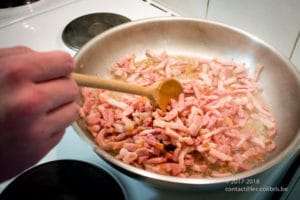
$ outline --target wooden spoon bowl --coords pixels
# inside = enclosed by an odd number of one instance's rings
[[[125,82],[112,79],[103,79],[96,76],[87,75],[76,73],[71,73],[70,78],[75,80],[78,85],[88,87],[103,89],[133,94],[144,96],[148,97],[153,104],[154,105],[165,111],[168,104],[171,98],[176,99],[178,98],[179,94],[183,92],[183,88],[178,80],[171,78],[163,79],[148,87],[144,87],[133,84],[130,84]]]

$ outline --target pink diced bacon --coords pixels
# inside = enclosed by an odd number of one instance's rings
[[[146,50],[146,59],[138,61],[136,55],[132,54],[121,59],[111,68],[112,77],[123,81],[132,82],[145,86],[150,85],[163,78],[174,77],[180,81],[184,89],[177,100],[171,99],[165,112],[153,106],[147,98],[135,95],[123,94],[116,95],[112,92],[98,89],[82,88],[83,104],[79,114],[86,122],[88,128],[99,147],[111,153],[118,159],[128,164],[156,173],[181,177],[222,177],[243,171],[250,170],[263,160],[267,153],[273,151],[276,147],[274,136],[276,132],[276,123],[269,107],[258,98],[261,94],[262,88],[257,81],[263,68],[261,64],[256,65],[254,77],[249,77],[245,63],[239,63],[232,60],[226,61],[219,58],[192,58],[169,56],[166,51],[159,54]]]

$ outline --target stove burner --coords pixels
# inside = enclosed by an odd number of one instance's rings
[[[65,28],[62,34],[62,38],[64,43],[69,47],[74,50],[79,50],[84,44],[97,35],[112,27],[131,21],[131,20],[124,16],[116,14],[110,13],[92,13],[94,14],[90,14],[79,17],[70,22]]]
[[[0,8],[4,8],[15,7],[25,5],[30,4],[34,2],[38,1],[40,0],[11,0],[7,1],[0,1]]]
[[[104,169],[89,163],[83,161],[67,159],[51,161],[34,167],[21,174],[10,183],[0,195],[0,200],[28,199],[33,200],[37,200],[41,199],[46,200],[78,200],[95,199],[95,196],[101,199],[104,199],[109,196],[109,199],[126,200],[126,194],[118,180],[114,176]]]

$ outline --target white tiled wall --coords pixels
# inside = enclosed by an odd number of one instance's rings
[[[240,28],[262,39],[274,47],[285,56],[292,59],[291,60],[300,70],[300,41],[297,42],[297,36],[300,30],[300,0],[187,0],[183,1],[177,0],[154,0],[152,1],[172,10],[173,10],[182,16],[187,17],[194,17],[216,21],[220,22]]]

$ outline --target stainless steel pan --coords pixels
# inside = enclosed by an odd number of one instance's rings
[[[277,164],[292,153],[299,149],[300,133],[300,77],[299,73],[293,65],[288,60],[272,47],[259,39],[243,31],[223,24],[207,21],[175,17],[169,17],[167,18],[155,18],[130,22],[111,29],[99,35],[83,46],[75,56],[76,64],[76,72],[88,74],[97,74],[105,78],[109,78],[109,68],[120,58],[131,53],[135,53],[138,57],[144,55],[146,49],[158,52],[165,50],[170,54],[194,56],[219,57],[225,60],[233,59],[238,62],[245,62],[250,71],[255,64],[260,63],[265,66],[259,80],[263,86],[266,99],[270,104],[278,124],[278,129],[276,137],[276,141],[277,147],[275,151],[268,155],[263,163],[252,170],[227,177],[221,178],[205,178],[201,179],[179,178],[155,174],[134,167],[126,164],[116,159],[101,149],[95,144],[86,128],[85,124],[82,120],[78,120],[74,125],[75,130],[84,138],[98,155],[108,163],[130,176],[136,177],[158,186],[162,185],[180,188],[188,185],[189,188],[197,188],[215,185],[220,185],[235,180],[250,177],[258,174]]]

